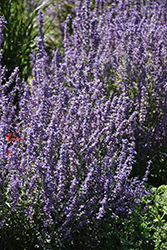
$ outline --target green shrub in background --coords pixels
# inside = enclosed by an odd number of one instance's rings
[[[155,192],[154,199],[154,205],[149,207],[150,213],[150,219],[148,220],[147,227],[149,230],[149,231],[153,233],[153,239],[155,246],[154,250],[163,250],[167,249],[167,185],[163,185],[157,188],[152,188],[152,192],[153,190]]]
[[[141,206],[136,208],[133,214],[127,220],[123,219],[119,219],[118,221],[106,223],[105,229],[102,233],[103,237],[103,241],[106,245],[104,249],[112,249],[123,250],[136,250],[140,249],[145,250],[163,250],[167,249],[167,185],[163,185],[157,188],[151,188],[152,194],[148,195],[145,199],[141,201]]]

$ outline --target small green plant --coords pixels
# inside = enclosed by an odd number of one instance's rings
[[[150,207],[151,217],[149,221],[149,229],[153,234],[153,239],[155,246],[154,250],[163,250],[167,249],[167,240],[166,242],[167,236],[167,185],[163,185],[159,187],[155,189],[156,188],[151,189],[155,192],[154,201],[154,206]]]
[[[121,223],[124,228],[123,232],[118,230],[118,235],[120,236],[122,249],[133,250],[139,249],[146,250],[163,250],[167,249],[167,241],[166,243],[167,235],[167,185],[163,185],[157,188],[151,188],[151,194],[146,197],[141,201],[141,205],[137,207],[133,213],[128,220],[123,220]]]

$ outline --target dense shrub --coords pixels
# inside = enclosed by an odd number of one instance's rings
[[[104,73],[102,69],[108,57],[100,59],[101,55],[105,54],[104,42],[102,38],[103,33],[102,20],[98,22],[98,5],[92,13],[89,8],[89,1],[86,1],[83,6],[78,6],[76,17],[73,23],[74,36],[69,35],[67,22],[65,26],[65,33],[64,44],[65,54],[61,60],[57,51],[53,53],[53,60],[49,62],[44,48],[42,26],[43,21],[40,14],[40,37],[38,41],[38,53],[32,57],[33,77],[31,88],[24,82],[20,82],[17,67],[6,84],[1,86],[1,97],[0,102],[1,118],[0,122],[1,136],[0,152],[1,156],[1,177],[0,181],[1,189],[1,236],[2,248],[11,248],[14,236],[16,244],[24,237],[26,245],[30,243],[28,236],[31,232],[31,244],[40,246],[44,249],[63,248],[65,240],[72,240],[71,236],[81,228],[98,226],[103,217],[115,218],[117,216],[125,218],[132,213],[135,205],[139,204],[140,200],[145,194],[144,185],[148,171],[141,182],[137,177],[129,178],[134,162],[135,152],[135,144],[134,131],[137,125],[136,121],[138,114],[133,108],[133,103],[125,91],[119,94],[110,92],[103,79]],[[13,233],[13,227],[17,220],[22,224],[26,232],[18,236],[18,232]],[[17,115],[13,100],[15,93],[19,89],[19,115]],[[16,85],[10,94],[6,92],[15,79]],[[5,69],[1,67],[1,81],[5,76]],[[1,19],[1,27],[5,20]],[[13,138],[10,142],[9,137]]]
[[[75,18],[70,29],[70,14],[64,25],[64,54],[60,57],[59,50],[53,51],[52,60],[48,58],[44,45],[42,12],[39,12],[39,36],[37,46],[37,53],[32,54],[32,80],[30,86],[19,78],[19,71],[17,67],[6,81],[6,68],[1,66],[3,58],[1,53],[0,82],[1,80],[0,97],[0,219],[1,226],[0,235],[1,249],[15,249],[19,244],[22,248],[61,249],[68,249],[100,248],[104,242],[107,250],[117,244],[125,249],[135,239],[134,234],[136,227],[131,227],[133,233],[123,239],[123,227],[128,233],[130,220],[135,222],[135,215],[142,214],[144,206],[140,209],[140,201],[147,193],[145,189],[149,166],[152,160],[149,182],[158,184],[164,182],[167,174],[166,169],[166,96],[166,42],[165,9],[163,5],[159,6],[155,3],[149,6],[141,5],[139,0],[134,3],[115,0],[111,6],[104,6],[104,2],[97,0],[94,4],[96,8],[91,9],[90,1],[86,0],[77,2],[75,10]],[[3,42],[4,16],[0,23],[0,46]],[[114,237],[115,243],[109,236],[114,234],[114,228],[120,228],[118,235]],[[19,110],[12,102],[18,93]],[[134,247],[142,247],[138,238]],[[9,95],[9,90],[14,81],[16,83]],[[144,247],[147,233],[143,238]],[[163,246],[160,240],[157,246]]]

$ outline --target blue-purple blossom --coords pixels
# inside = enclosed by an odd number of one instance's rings
[[[155,148],[155,139],[159,148],[167,142],[161,135],[167,133],[166,129],[166,39],[167,31],[166,26],[161,33],[164,22],[161,11],[154,15],[149,13],[146,6],[135,5],[136,10],[130,9],[128,2],[120,1],[117,9],[112,6],[104,8],[104,1],[96,1],[95,8],[91,11],[90,1],[78,1],[75,11],[76,16],[72,23],[73,34],[69,32],[70,15],[64,25],[64,54],[60,56],[58,50],[54,52],[51,61],[47,56],[44,45],[42,27],[42,13],[39,11],[40,35],[37,45],[38,49],[37,54],[32,54],[33,78],[30,86],[18,78],[18,68],[16,68],[9,79],[5,84],[0,86],[0,151],[0,189],[6,194],[6,201],[10,204],[11,214],[20,204],[24,205],[23,213],[33,227],[36,210],[40,211],[42,224],[46,232],[49,227],[53,229],[45,233],[48,239],[56,234],[60,236],[61,240],[69,236],[71,232],[91,222],[102,220],[104,216],[111,218],[116,216],[123,217],[130,215],[135,207],[146,193],[145,186],[149,173],[150,161]],[[7,146],[4,138],[11,128],[21,137],[20,141],[15,141],[9,148],[11,153],[7,156]],[[17,90],[19,94],[19,112],[13,105],[13,100]],[[143,177],[134,174],[139,164],[143,171]],[[6,92],[14,80],[16,85],[10,95]],[[0,83],[5,79],[5,70],[1,68]],[[0,34],[5,20],[1,17],[0,26]],[[142,162],[140,158],[140,153],[144,153],[141,158],[148,159]],[[0,218],[0,223],[4,222],[4,218]],[[5,206],[4,200],[1,206]],[[141,13],[137,10],[141,8]]]

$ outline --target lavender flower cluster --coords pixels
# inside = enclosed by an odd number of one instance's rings
[[[167,133],[166,124],[166,68],[167,28],[165,24],[166,16],[165,8],[155,4],[148,9],[146,5],[141,6],[139,0],[131,7],[130,2],[122,1],[116,2],[104,9],[104,1],[96,1],[95,6],[92,12],[90,1],[86,0],[77,2],[76,9],[76,16],[72,23],[73,35],[69,33],[70,15],[64,25],[64,54],[61,59],[58,50],[53,52],[52,61],[48,58],[44,47],[42,27],[43,23],[42,12],[39,13],[40,35],[38,42],[38,52],[32,56],[33,76],[30,87],[25,81],[21,82],[17,74],[20,69],[16,68],[12,75],[0,89],[0,188],[1,192],[0,217],[1,224],[5,227],[5,208],[10,207],[11,214],[21,204],[23,208],[23,213],[33,228],[35,224],[37,206],[41,215],[41,222],[48,239],[52,236],[53,231],[57,232],[60,238],[69,236],[71,232],[86,224],[100,220],[105,216],[111,218],[117,216],[123,217],[132,213],[134,206],[139,204],[141,199],[145,194],[144,189],[150,163],[149,152],[157,147],[162,149],[166,142],[163,136]],[[134,166],[143,167],[146,171],[141,181],[138,177],[131,176]],[[16,140],[9,146],[6,142],[6,135],[13,130],[21,140]],[[19,112],[13,104],[16,91],[19,96]],[[5,78],[5,68],[0,66],[0,81],[3,82]],[[4,24],[3,16],[0,22],[0,44],[2,41],[2,31]],[[10,95],[7,90],[15,79],[16,85]],[[146,160],[142,164],[137,153],[141,153]],[[49,231],[49,227],[54,229]]]

